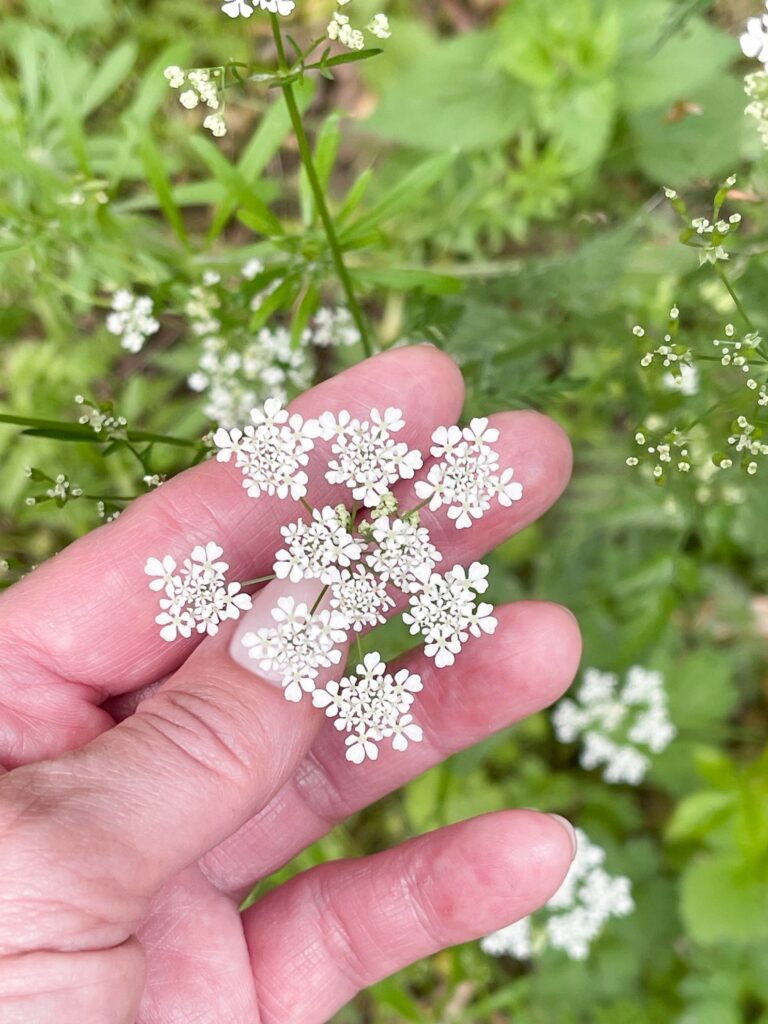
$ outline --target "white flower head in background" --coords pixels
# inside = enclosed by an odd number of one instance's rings
[[[414,697],[423,687],[419,676],[404,668],[389,670],[378,652],[363,653],[359,635],[383,623],[396,608],[408,604],[403,617],[412,634],[423,638],[425,654],[438,669],[451,665],[470,638],[491,634],[498,628],[492,605],[477,598],[488,589],[488,568],[479,563],[449,566],[443,575],[435,570],[444,559],[419,521],[419,509],[431,503],[436,487],[442,487],[437,509],[448,504],[447,522],[457,528],[471,525],[484,511],[475,500],[470,523],[462,524],[447,500],[444,474],[433,485],[405,487],[405,495],[416,490],[422,500],[406,510],[391,488],[409,482],[423,466],[423,455],[398,438],[407,428],[400,408],[372,409],[362,419],[342,410],[307,420],[285,409],[276,398],[250,410],[250,424],[244,428],[218,429],[213,437],[217,461],[234,465],[249,496],[298,501],[304,507],[300,517],[281,528],[282,542],[273,559],[273,578],[307,584],[317,593],[305,602],[283,595],[275,601],[269,625],[245,632],[240,641],[260,670],[277,674],[287,700],[298,703],[307,693],[345,735],[346,758],[356,764],[379,757],[379,742],[390,739],[393,750],[401,751],[422,738],[422,730],[412,713]],[[158,623],[164,640],[216,629],[222,618],[235,618],[250,599],[240,592],[240,584],[225,583],[221,549],[213,543],[196,550],[179,575],[172,556],[147,561],[152,589],[164,591]],[[465,429],[439,427],[432,436],[432,455],[455,470],[449,500],[454,501],[462,464],[471,488],[483,490],[485,506],[495,494],[503,505],[522,497],[522,485],[509,486],[512,470],[500,471],[494,444],[499,432],[478,419]],[[310,453],[317,462],[324,492],[332,484],[348,501],[313,507],[307,499],[311,494]],[[358,643],[358,656],[345,672],[341,658],[352,640]]]
[[[741,49],[745,56],[756,59],[768,69],[768,12],[758,16],[754,16],[748,19],[745,32],[740,37]]]
[[[240,17],[249,18],[255,9],[259,8],[265,12],[277,14],[281,16],[287,16],[291,14],[295,7],[293,0],[252,0],[248,2],[244,0],[230,0],[221,5],[221,11],[232,19]]]
[[[628,672],[623,687],[615,674],[602,672],[593,668],[587,669],[575,699],[566,698],[559,703],[552,714],[552,724],[558,740],[563,743],[582,742],[580,764],[587,769],[602,767],[605,782],[637,785],[642,781],[651,765],[651,755],[661,753],[673,740],[677,731],[669,717],[663,675],[634,665]]]
[[[606,855],[604,849],[591,842],[581,829],[577,829],[577,853],[562,885],[541,910],[481,939],[481,949],[493,956],[507,955],[519,960],[530,960],[548,948],[562,950],[571,960],[582,961],[588,957],[591,944],[599,935],[610,918],[628,916],[634,909],[630,880],[624,876],[611,876],[603,866]]]
[[[153,316],[153,300],[148,296],[137,296],[126,289],[119,289],[113,294],[112,309],[106,319],[106,329],[113,335],[120,337],[122,347],[133,353],[139,352],[148,338],[159,330],[160,324]]]

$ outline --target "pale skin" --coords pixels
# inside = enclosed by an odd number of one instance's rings
[[[424,728],[424,741],[399,754],[384,744],[378,762],[355,766],[344,760],[343,740],[308,699],[296,705],[230,658],[229,645],[238,623],[228,622],[216,637],[165,643],[153,621],[158,605],[142,569],[149,555],[184,557],[194,545],[213,539],[223,546],[233,580],[269,574],[281,525],[298,515],[293,503],[246,497],[236,468],[211,461],[189,470],[133,504],[117,521],[82,538],[10,589],[0,600],[0,788],[0,1024],[322,1024],[359,990],[442,947],[477,938],[531,912],[557,891],[572,859],[572,839],[559,821],[531,810],[506,810],[444,828],[374,856],[326,864],[299,875],[240,915],[237,904],[253,885],[342,820],[454,753],[550,704],[570,685],[580,654],[579,631],[570,613],[557,605],[528,601],[500,607],[497,634],[472,640],[453,668],[437,671],[418,651],[402,660],[425,680],[412,713]],[[427,452],[432,429],[458,420],[463,398],[461,376],[452,362],[435,349],[421,346],[378,356],[311,390],[293,405],[306,417],[347,407],[353,415],[397,404],[406,418],[405,441]],[[496,415],[502,466],[513,465],[525,496],[509,510],[497,507],[472,529],[458,532],[440,512],[422,514],[448,564],[471,562],[537,518],[557,499],[570,475],[569,443],[556,423],[534,412]],[[319,465],[309,469],[313,504],[340,501],[344,490],[324,483]]]

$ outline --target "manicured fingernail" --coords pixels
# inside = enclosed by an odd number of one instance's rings
[[[281,686],[283,677],[281,672],[263,667],[258,657],[254,657],[255,649],[250,640],[262,629],[272,628],[276,622],[271,612],[278,607],[278,601],[284,598],[293,598],[294,608],[303,604],[311,609],[324,587],[318,580],[303,580],[298,583],[277,579],[272,581],[254,596],[252,607],[240,621],[230,646],[230,655],[239,665],[275,686]]]
[[[553,813],[549,813],[549,816],[558,822],[568,834],[572,845],[572,860],[575,856],[578,848],[578,842],[576,832],[574,826],[565,818],[560,815]]]

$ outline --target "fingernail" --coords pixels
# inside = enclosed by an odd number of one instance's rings
[[[575,856],[578,848],[578,842],[576,832],[574,827],[566,818],[554,813],[549,813],[548,816],[557,821],[564,829],[568,833],[572,846],[572,860]]]
[[[296,605],[305,604],[310,610],[322,591],[324,585],[316,580],[303,580],[298,583],[275,579],[254,596],[252,607],[240,621],[230,645],[230,656],[241,666],[272,685],[281,688],[283,676],[281,672],[263,668],[258,658],[252,656],[253,647],[248,646],[242,642],[246,636],[265,628],[271,628],[276,624],[272,613],[281,598],[292,597]]]
[[[557,606],[569,615],[574,622],[578,625],[578,620],[576,616],[571,609],[564,605],[561,604]]]

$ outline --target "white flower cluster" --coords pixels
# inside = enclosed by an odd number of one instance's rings
[[[734,448],[735,453],[742,455],[742,462],[748,475],[754,475],[758,469],[758,464],[755,460],[756,457],[768,455],[768,445],[761,440],[764,435],[761,427],[749,422],[745,416],[741,415],[736,420],[734,432],[728,439],[728,445]]]
[[[603,766],[603,777],[606,782],[638,785],[646,775],[651,763],[649,755],[663,752],[678,732],[669,717],[663,678],[660,673],[634,666],[629,669],[623,688],[619,688],[619,678],[614,674],[588,668],[575,700],[568,698],[561,701],[552,714],[552,724],[559,742],[567,743],[582,739],[581,765],[588,770]]]
[[[679,308],[673,304],[669,314],[669,329],[664,335],[662,344],[646,352],[640,360],[641,367],[648,368],[658,360],[667,371],[662,378],[662,384],[667,390],[677,391],[686,396],[690,396],[698,393],[699,381],[699,372],[693,360],[693,355],[689,347],[675,342],[674,338],[679,328]],[[635,325],[631,332],[638,338],[645,338],[646,332],[642,326]]]
[[[715,264],[719,261],[727,261],[730,257],[723,244],[727,237],[741,226],[742,218],[741,214],[735,213],[726,220],[721,218],[713,223],[703,217],[696,217],[691,220],[691,227],[701,239],[702,243],[699,253],[699,261],[700,265],[707,263]]]
[[[365,46],[365,39],[362,31],[351,26],[349,17],[337,10],[333,14],[326,31],[329,39],[339,42],[351,50],[362,50]],[[376,13],[366,27],[367,31],[379,39],[388,39],[391,35],[388,18],[382,13]],[[345,6],[350,0],[337,0],[339,6]]]
[[[205,394],[204,413],[222,427],[242,426],[248,421],[250,409],[271,397],[286,402],[293,393],[300,393],[311,385],[315,369],[313,348],[354,346],[361,338],[346,307],[321,307],[312,318],[296,346],[289,331],[282,326],[261,328],[254,337],[248,325],[248,315],[234,302],[224,308],[219,288],[220,276],[212,271],[207,271],[201,284],[191,287],[185,310],[192,333],[201,339],[201,352],[198,367],[188,378],[187,383],[192,390]],[[253,281],[267,269],[260,260],[252,258],[241,269],[242,280]],[[256,311],[270,292],[280,285],[281,279],[276,277],[250,300],[250,311]]]
[[[213,636],[218,632],[220,622],[229,619],[237,619],[241,612],[251,607],[251,597],[242,592],[240,582],[226,582],[225,574],[229,567],[221,558],[223,550],[213,542],[195,547],[178,572],[175,560],[169,554],[162,558],[150,557],[145,564],[145,573],[153,578],[149,584],[150,588],[165,594],[160,600],[161,611],[154,621],[161,626],[160,635],[165,641],[174,641],[178,635],[187,639],[195,631]]]
[[[244,477],[243,484],[249,496],[258,498],[262,493],[297,500],[306,496],[308,477],[303,468],[308,464],[308,453],[314,446],[314,439],[322,433],[316,420],[304,421],[299,414],[289,415],[277,399],[268,399],[263,407],[251,410],[251,423],[244,430],[219,428],[214,434],[213,441],[218,450],[216,458],[221,462],[228,462],[234,457],[235,465],[241,469]]]
[[[768,406],[768,382],[765,377],[764,358],[760,350],[763,340],[757,332],[749,332],[740,340],[735,340],[735,326],[729,323],[725,327],[725,339],[714,339],[713,344],[719,351],[721,366],[737,368],[747,376],[746,383],[747,388],[756,393],[757,406]],[[754,365],[755,358],[758,365]]]
[[[648,454],[652,456],[653,465],[651,471],[653,478],[658,481],[663,481],[667,470],[674,463],[678,472],[683,473],[689,473],[692,465],[689,452],[690,440],[675,427],[660,440],[655,440],[647,436],[645,430],[638,430],[635,435],[635,442],[642,450],[641,456]],[[641,458],[637,456],[631,456],[626,459],[626,465],[633,468],[641,464]]]
[[[393,749],[400,751],[407,749],[408,741],[419,742],[422,738],[422,730],[414,721],[409,709],[413,703],[415,694],[422,689],[421,679],[406,668],[401,669],[393,675],[386,671],[386,666],[377,652],[370,652],[357,667],[354,675],[343,676],[339,682],[331,681],[322,689],[313,690],[314,706],[324,709],[327,716],[334,719],[334,725],[338,730],[346,732],[347,759],[356,764],[362,763],[366,757],[374,761],[378,756],[378,742],[391,737]]]
[[[273,399],[251,412],[251,424],[243,430],[219,428],[213,438],[219,462],[233,462],[243,473],[243,484],[251,497],[266,494],[301,501],[311,514],[282,527],[283,547],[275,553],[273,572],[280,579],[317,581],[317,596],[312,607],[284,596],[272,611],[273,624],[243,636],[244,646],[262,669],[281,674],[286,699],[297,702],[308,692],[347,735],[347,758],[355,763],[377,756],[377,742],[390,737],[397,750],[422,737],[409,709],[421,680],[407,673],[388,674],[378,654],[363,658],[355,671],[318,688],[320,671],[341,664],[342,650],[352,636],[382,623],[395,607],[397,590],[409,602],[404,618],[412,634],[423,637],[426,655],[440,668],[452,664],[469,637],[493,633],[498,625],[491,605],[476,600],[487,588],[487,568],[475,562],[466,569],[457,564],[441,576],[434,568],[443,558],[418,520],[418,507],[402,513],[391,488],[402,480],[410,480],[423,464],[422,455],[395,437],[406,426],[399,408],[373,409],[365,420],[344,411],[305,421]],[[434,481],[421,503],[429,503],[436,488],[440,493],[436,508],[445,505],[457,528],[468,525],[489,508],[492,495],[504,506],[522,497],[522,486],[511,485],[512,469],[499,474],[498,457],[491,445],[499,433],[477,419],[466,430],[439,428],[433,433],[433,455],[438,459],[427,476]],[[344,486],[350,494],[351,511],[344,504],[313,509],[307,501],[309,454],[319,438],[331,447],[324,478],[330,483]],[[465,505],[473,512],[468,524],[451,514],[466,491],[472,495]],[[370,517],[358,523],[355,517],[362,508]]]
[[[113,294],[112,309],[106,319],[106,328],[112,334],[120,337],[122,347],[133,353],[139,352],[148,338],[159,330],[160,324],[153,316],[153,300],[147,296],[136,296],[126,289],[119,289]]]
[[[106,404],[98,405],[85,399],[83,395],[77,394],[74,398],[75,403],[85,410],[78,420],[81,425],[88,425],[97,434],[103,434],[106,439],[116,438],[123,439],[126,435],[127,419],[122,416],[116,416],[110,405]]]
[[[492,445],[498,440],[498,430],[489,426],[487,418],[475,418],[463,430],[456,426],[442,427],[433,433],[431,455],[439,460],[430,469],[426,480],[416,483],[416,493],[433,511],[443,506],[447,507],[447,513],[459,529],[471,527],[473,519],[479,519],[489,508],[494,497],[502,505],[508,507],[522,496],[522,486],[513,479],[513,470],[507,469],[499,474],[498,455]]]
[[[606,922],[612,917],[625,917],[634,910],[630,880],[624,876],[610,876],[603,866],[606,857],[604,849],[591,842],[581,829],[576,829],[578,849],[567,876],[561,887],[540,911],[481,939],[481,949],[493,956],[509,955],[519,960],[530,960],[548,947],[561,950],[571,959],[581,962],[588,957],[591,943],[598,937]]]
[[[249,18],[255,9],[260,9],[269,13],[274,13],[284,17],[291,14],[295,7],[294,0],[249,0],[228,0],[221,5],[221,11],[231,18],[236,18],[240,17]]]
[[[204,117],[203,126],[218,138],[224,136],[227,131],[226,121],[221,110],[220,91],[222,68],[207,68],[183,69],[175,64],[165,68],[164,75],[172,89],[184,89],[179,95],[180,104],[190,110],[195,109],[200,103],[214,111]]]
[[[410,634],[421,634],[424,638],[426,656],[434,658],[437,667],[451,666],[470,634],[477,637],[495,632],[497,621],[492,614],[493,608],[489,603],[476,604],[476,597],[487,589],[488,567],[474,562],[466,572],[459,564],[443,575],[421,571],[419,575],[421,586],[411,596],[408,609],[403,616],[404,621],[410,628]]]

